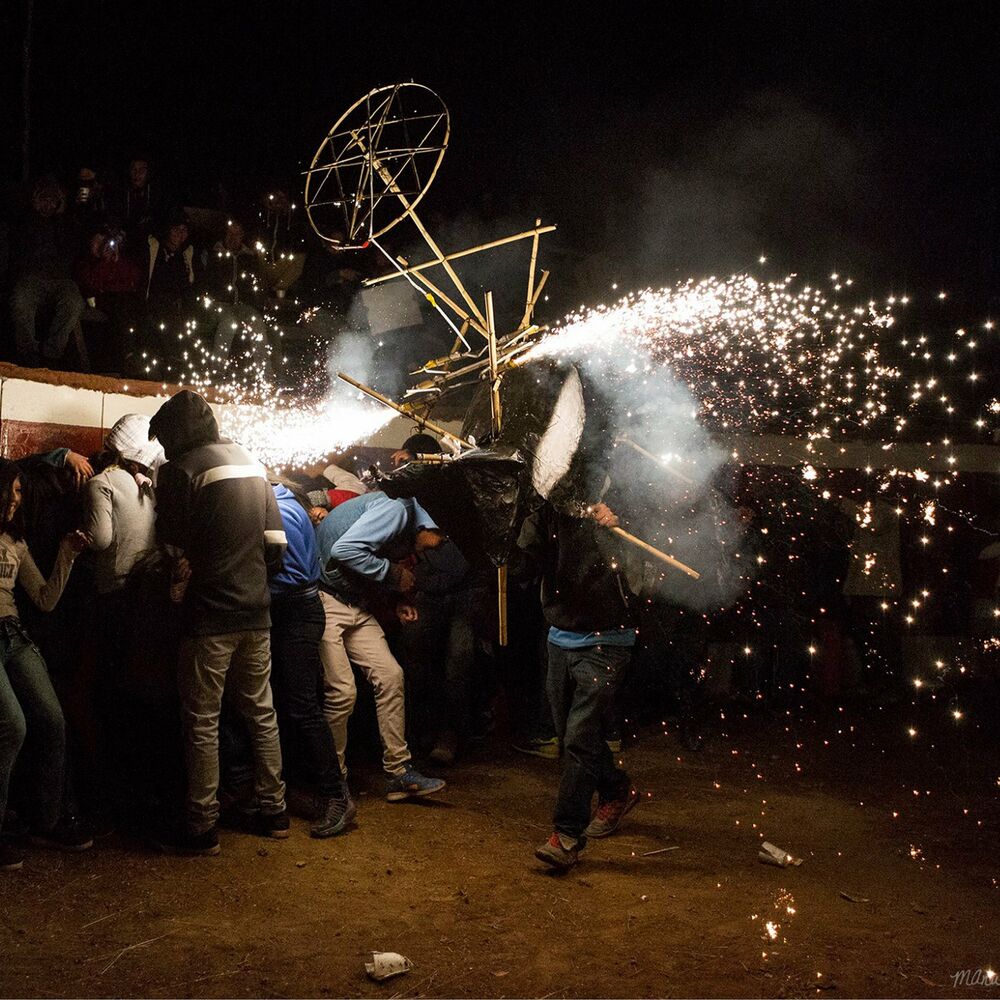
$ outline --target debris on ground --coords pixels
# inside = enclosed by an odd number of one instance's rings
[[[802,859],[796,858],[787,852],[768,842],[764,842],[761,847],[758,853],[758,857],[761,862],[783,868],[791,866],[798,866],[802,864]]]
[[[840,897],[848,901],[856,903],[866,903],[871,901],[866,897],[862,897],[843,891],[839,892]]]
[[[366,974],[375,981],[382,981],[409,972],[413,967],[413,963],[407,958],[397,953],[389,952],[372,952],[372,961],[365,963]]]

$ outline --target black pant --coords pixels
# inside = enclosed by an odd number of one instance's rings
[[[591,818],[591,801],[595,790],[602,802],[623,798],[627,794],[630,782],[627,774],[616,767],[605,740],[605,719],[621,678],[631,658],[632,649],[612,645],[567,649],[550,644],[548,648],[548,668],[547,683],[556,729],[563,742],[563,767],[554,819],[555,831],[580,839]]]
[[[342,795],[344,788],[332,735],[320,706],[319,693],[323,671],[319,653],[319,643],[325,628],[325,615],[318,595],[285,597],[271,601],[271,620],[272,688],[286,760],[300,762],[313,779],[317,793],[327,798]]]

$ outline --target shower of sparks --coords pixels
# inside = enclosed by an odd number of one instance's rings
[[[544,357],[616,356],[623,370],[637,372],[665,366],[691,390],[701,407],[700,416],[717,429],[777,430],[825,439],[851,428],[865,428],[888,413],[886,384],[900,377],[898,370],[879,361],[879,338],[894,322],[890,303],[846,308],[808,284],[796,289],[793,278],[766,283],[742,274],[725,280],[687,281],[670,288],[631,294],[614,305],[574,313],[518,360],[519,365]]]
[[[223,400],[216,407],[221,433],[243,446],[267,466],[279,471],[305,467],[372,435],[391,421],[396,414],[329,378],[322,344],[313,344],[314,356],[294,376],[295,388],[286,388],[288,358],[279,350],[285,333],[275,317],[248,309],[238,313],[206,297],[200,301],[202,316],[189,319],[177,336],[179,347],[167,362],[152,354],[143,355],[146,377],[184,384],[207,392],[213,400]],[[216,347],[217,329],[225,316],[232,342],[232,348]],[[317,310],[304,310],[299,321],[307,325]],[[201,337],[198,322],[215,331],[214,336]]]
[[[689,389],[698,407],[694,416],[727,448],[757,511],[750,535],[760,541],[754,563],[761,568],[746,597],[731,613],[742,625],[737,643],[743,674],[766,675],[766,662],[795,618],[811,663],[824,656],[823,635],[832,627],[828,602],[807,600],[809,563],[816,555],[815,539],[829,536],[836,515],[850,518],[848,538],[819,545],[829,553],[849,541],[848,578],[853,564],[862,594],[872,594],[882,617],[852,628],[860,647],[864,683],[886,673],[885,635],[932,635],[943,604],[937,590],[951,581],[954,532],[978,533],[983,549],[997,536],[979,526],[968,489],[962,493],[960,445],[992,442],[1000,427],[1000,401],[977,392],[990,383],[976,353],[994,327],[988,320],[977,337],[967,327],[949,328],[939,319],[925,333],[910,315],[908,296],[844,303],[854,283],[833,275],[830,290],[789,277],[771,281],[744,274],[722,279],[689,280],[667,288],[637,292],[612,304],[574,312],[514,362],[519,366],[543,357],[596,367],[604,377],[626,381],[662,371]],[[1000,652],[1000,639],[981,638],[943,659],[928,641],[920,666],[934,672],[936,684],[911,687],[915,713],[931,698],[952,726],[962,724],[966,714],[942,694],[942,685],[965,682],[975,662],[973,652]],[[804,458],[793,472],[756,462],[744,444],[769,434]],[[919,555],[904,580],[899,567],[900,531]],[[920,323],[927,323],[928,304],[923,302]],[[789,697],[803,690],[788,682]],[[948,489],[960,495],[946,506]]]

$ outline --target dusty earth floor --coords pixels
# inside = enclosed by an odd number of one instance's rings
[[[378,797],[375,772],[355,775],[362,794],[358,828],[334,841],[312,841],[302,819],[284,843],[225,833],[220,857],[187,859],[160,856],[112,837],[84,856],[31,853],[23,871],[0,876],[0,994],[7,996],[566,996],[924,996],[996,992],[951,985],[958,969],[1000,968],[996,750],[957,743],[919,751],[895,723],[848,722],[835,712],[823,722],[789,724],[779,715],[753,720],[731,711],[711,745],[699,755],[681,752],[672,734],[645,731],[623,757],[645,799],[614,838],[591,844],[578,868],[563,878],[549,874],[533,859],[532,848],[545,837],[558,767],[493,746],[454,770],[442,801],[390,806]],[[362,965],[371,949],[400,951],[415,963],[410,974],[378,985],[365,979]],[[801,867],[781,869],[758,863],[757,848],[762,836],[805,859]]]

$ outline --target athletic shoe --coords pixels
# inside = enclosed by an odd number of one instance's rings
[[[626,813],[634,807],[639,801],[639,796],[635,789],[630,789],[625,798],[604,802],[600,802],[594,815],[584,834],[588,838],[600,838],[609,836],[617,830]]]
[[[579,859],[580,841],[558,833],[554,831],[549,839],[535,851],[535,858],[560,871],[567,871],[576,865]]]
[[[455,733],[449,731],[440,734],[429,754],[429,759],[440,765],[447,766],[454,764],[458,754],[458,740]]]
[[[212,856],[220,854],[220,847],[217,830],[213,827],[207,831],[197,834],[193,834],[185,830],[178,832],[172,836],[163,837],[155,841],[156,846],[164,853],[177,855],[204,856]]]
[[[73,821],[62,821],[49,831],[33,831],[29,836],[29,841],[36,846],[71,852],[80,852],[93,848],[93,837],[88,827],[77,819]]]
[[[326,802],[325,808],[321,816],[312,824],[310,832],[313,838],[327,838],[343,833],[355,819],[357,810],[354,802],[346,790],[343,796],[329,798]]]
[[[258,812],[254,817],[254,830],[258,835],[275,839],[284,839],[290,836],[290,822],[287,810],[283,809],[278,813],[270,813]]]
[[[13,845],[3,840],[0,840],[0,871],[13,871],[23,868],[24,858],[22,852]]]
[[[408,766],[406,771],[400,775],[386,775],[386,797],[388,801],[393,802],[432,795],[441,791],[446,787],[446,783],[441,779],[426,777],[415,770],[412,766]]]
[[[560,755],[560,741],[558,737],[549,738],[532,738],[512,744],[512,748],[517,752],[541,758],[546,760],[557,761]]]

